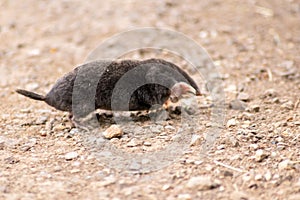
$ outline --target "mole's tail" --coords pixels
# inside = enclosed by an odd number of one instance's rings
[[[28,90],[17,89],[16,92],[20,94],[35,100],[44,101],[45,101],[45,96],[40,95],[33,92],[27,91]]]

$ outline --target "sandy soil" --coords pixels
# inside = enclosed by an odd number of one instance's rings
[[[0,89],[0,153],[0,199],[7,199],[194,199],[286,199],[293,200],[300,199],[300,41],[300,2],[296,0],[231,1],[227,0],[199,1],[194,0],[184,1],[94,1],[90,3],[76,0],[72,1],[16,1],[0,0]],[[214,124],[210,119],[211,108],[203,106],[197,118],[199,123],[193,130],[200,142],[188,147],[180,158],[162,169],[155,171],[141,172],[137,166],[132,166],[134,173],[129,173],[116,168],[115,163],[107,164],[95,152],[82,138],[82,130],[71,127],[67,114],[56,110],[41,102],[34,102],[15,93],[15,88],[23,88],[46,94],[56,79],[85,61],[88,54],[104,40],[115,34],[138,27],[160,27],[175,30],[183,33],[203,46],[213,59],[222,78],[227,104],[226,117],[220,136],[210,151],[206,152],[206,156],[199,157],[200,145],[206,138],[205,131]],[[180,130],[180,120],[176,118],[154,125],[147,121],[137,121],[139,129],[131,129],[119,139],[103,140],[129,153],[144,152],[154,152],[167,146],[174,140],[174,130]],[[142,51],[127,54],[127,57],[138,58],[153,56],[168,58],[163,52],[156,52],[145,56]],[[209,96],[209,92],[199,99],[199,104],[204,105]],[[245,110],[235,100],[242,99]],[[111,122],[104,122],[102,129],[109,127]],[[182,65],[174,56],[170,60]]]

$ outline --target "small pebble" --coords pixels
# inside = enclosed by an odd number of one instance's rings
[[[234,147],[238,147],[239,146],[239,142],[238,141],[235,137],[236,136],[230,136],[226,139],[226,143],[231,146]]]
[[[267,155],[266,152],[264,150],[260,149],[258,149],[255,154],[255,161],[260,162],[261,162],[266,158],[268,157],[268,153]]]
[[[23,113],[30,113],[32,111],[30,109],[26,108],[25,109],[21,109],[20,112]]]
[[[201,144],[201,136],[196,134],[193,134],[191,140],[190,146],[197,146]]]
[[[284,170],[291,169],[293,166],[293,164],[289,159],[285,159],[287,160],[284,160],[278,164],[278,169],[280,170]]]
[[[151,143],[146,141],[146,142],[143,143],[144,146],[151,146],[152,144]]]
[[[277,94],[276,90],[272,89],[267,89],[269,90],[266,90],[262,96],[262,98],[272,97],[274,97],[272,98],[277,97],[278,93]]]
[[[162,186],[162,190],[165,191],[171,188],[172,187],[168,184],[166,184]]]
[[[277,149],[279,151],[281,151],[285,149],[285,145],[277,144],[276,150]]]
[[[45,124],[47,122],[48,118],[47,116],[42,116],[38,118],[35,122],[36,125]]]
[[[244,101],[249,101],[250,99],[250,97],[248,93],[242,92],[238,94],[237,99]]]
[[[260,174],[256,174],[258,175],[255,175],[254,179],[258,181],[261,181],[263,178],[264,177]]]
[[[257,104],[249,106],[246,110],[250,112],[259,112],[260,110],[260,105],[255,105]]]
[[[266,181],[270,181],[272,178],[272,173],[269,171],[267,171],[264,175],[264,177]]]
[[[281,102],[279,98],[277,97],[276,97],[272,99],[272,103],[280,103]]]
[[[53,169],[54,172],[58,172],[62,170],[62,167],[60,166],[55,166]]]
[[[33,49],[27,52],[28,56],[34,57],[35,56],[39,56],[41,53],[40,49]]]
[[[198,35],[199,35],[199,37],[203,39],[203,38],[207,38],[208,36],[208,32],[206,31],[200,31]]]
[[[110,176],[104,178],[100,183],[101,186],[107,186],[115,183],[117,180],[114,176],[110,175]]]
[[[223,176],[226,177],[233,177],[234,173],[233,175],[233,172],[229,171],[225,170],[227,171],[223,171]]]
[[[123,135],[123,131],[120,127],[119,125],[114,125],[116,124],[112,125],[107,129],[103,132],[103,136],[107,139],[113,139],[111,138],[121,137]]]
[[[78,157],[78,153],[76,152],[70,152],[66,154],[65,155],[65,159],[68,160],[72,160]]]
[[[194,164],[196,165],[200,165],[204,162],[199,160],[198,160],[193,162],[195,163]]]
[[[167,131],[168,130],[172,131],[176,130],[173,126],[169,125],[168,125],[164,127]]]
[[[236,93],[237,89],[237,86],[233,84],[229,85],[224,89],[224,91],[234,93]]]
[[[259,145],[255,143],[254,144],[250,144],[249,147],[254,150],[257,150],[259,147]]]
[[[201,191],[214,189],[215,188],[219,187],[220,185],[219,181],[212,180],[211,177],[207,176],[197,176],[189,179],[186,185],[187,188],[194,188]]]
[[[81,171],[80,169],[73,169],[69,172],[72,174],[77,173]]]
[[[235,110],[239,110],[243,111],[245,110],[247,106],[246,103],[237,99],[232,101],[229,103],[229,108]]]
[[[276,152],[272,152],[271,154],[272,155],[270,156],[274,158],[278,156]]]
[[[238,121],[236,119],[232,118],[231,120],[230,118],[227,122],[226,126],[228,127],[232,127],[237,125]]]
[[[291,110],[294,108],[294,103],[291,101],[289,101],[285,103],[280,106],[282,109]]]
[[[192,198],[190,194],[179,194],[177,197],[177,199],[182,200],[191,200]]]
[[[68,132],[72,135],[79,133],[79,129],[77,128],[73,128]]]
[[[186,159],[185,162],[187,164],[194,164],[194,160],[192,159]]]
[[[138,140],[134,138],[132,139],[127,143],[127,147],[134,147],[139,145],[138,141],[136,141]]]
[[[186,106],[185,105],[184,110],[188,115],[194,115],[195,114],[197,110],[195,109],[198,107],[194,106]]]
[[[78,167],[82,164],[78,161],[76,161],[72,163],[72,166],[77,167]]]

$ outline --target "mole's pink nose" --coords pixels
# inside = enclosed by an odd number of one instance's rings
[[[183,95],[188,94],[199,95],[197,96],[201,95],[201,93],[196,91],[193,87],[188,84],[184,82],[178,82],[171,88],[171,92],[170,99],[173,103],[178,101]]]

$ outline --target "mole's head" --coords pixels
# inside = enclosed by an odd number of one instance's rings
[[[190,94],[195,95],[200,95],[199,92],[197,92],[195,88],[194,88],[188,84],[184,82],[177,82],[171,89],[171,93],[170,98],[171,102],[175,103],[179,101],[179,99],[183,98],[185,96]]]

